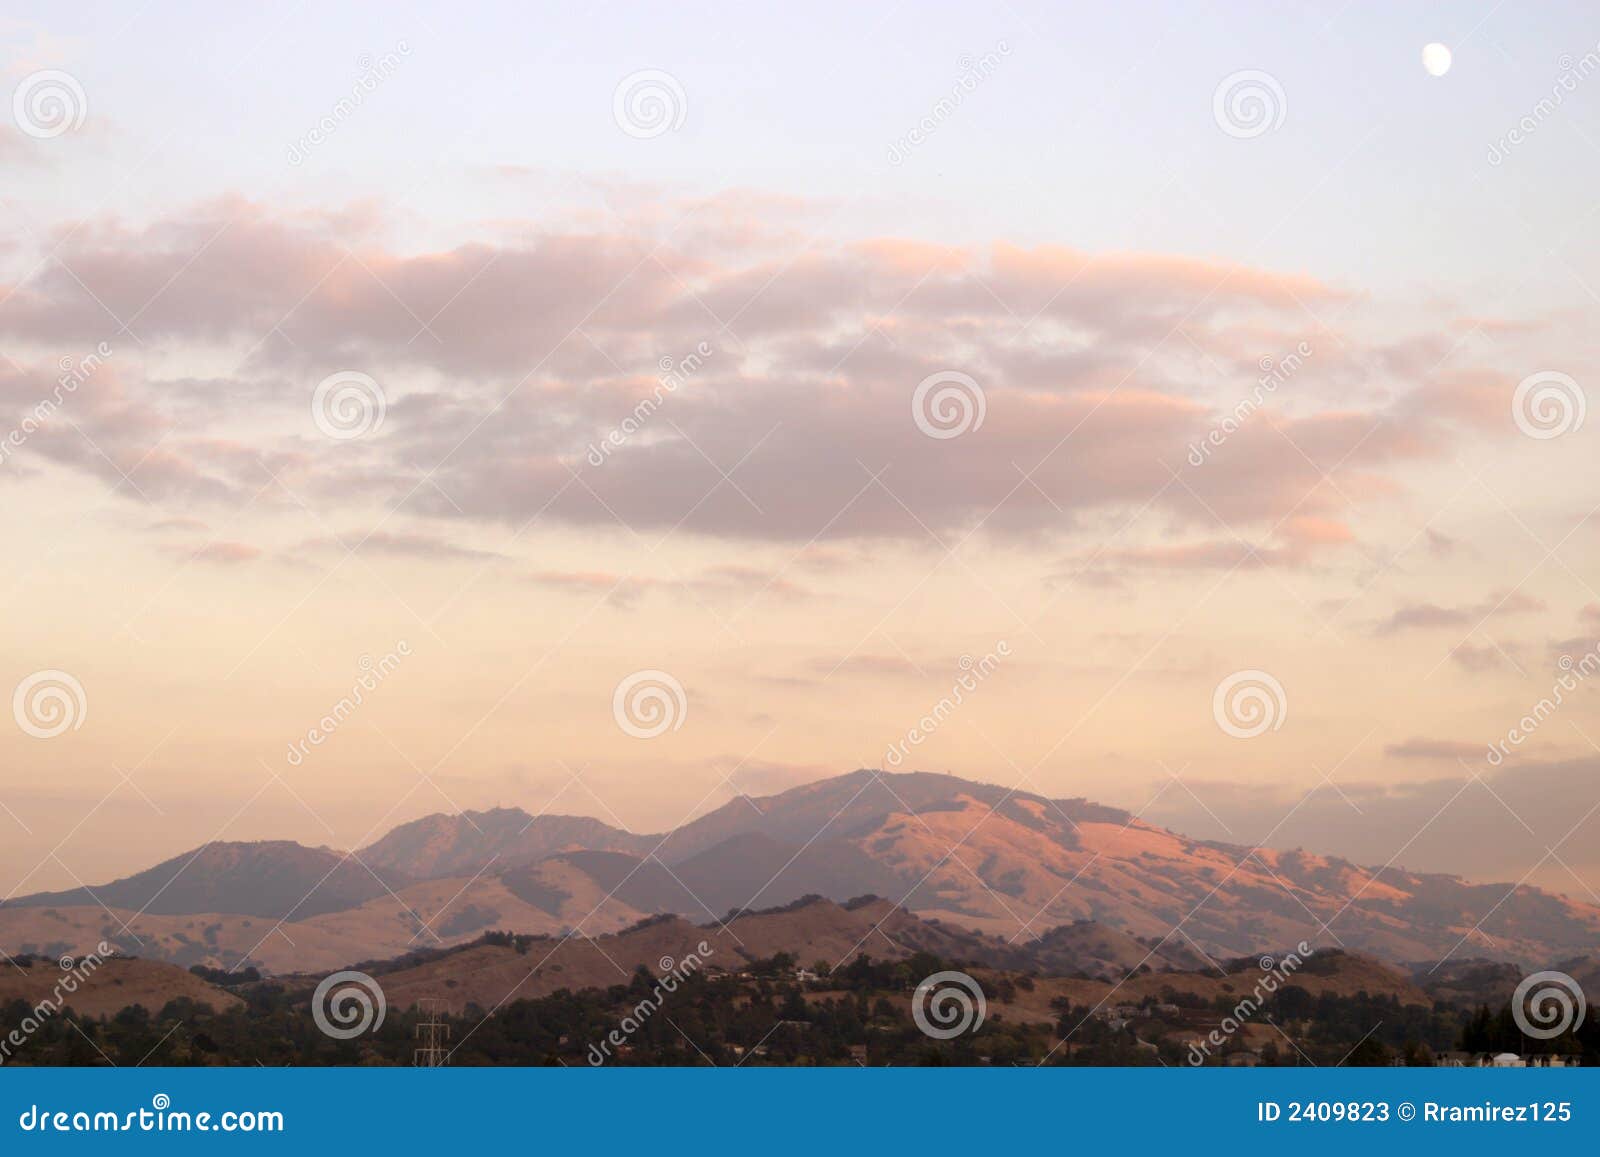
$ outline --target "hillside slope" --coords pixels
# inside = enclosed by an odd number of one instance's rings
[[[1481,956],[1544,967],[1600,949],[1600,908],[1525,886],[1473,884],[1452,876],[1370,868],[1310,853],[1196,841],[1082,799],[1060,800],[942,775],[859,771],[762,798],[736,800],[665,835],[634,835],[586,817],[531,816],[515,809],[431,816],[400,827],[351,856],[287,843],[213,844],[134,876],[90,889],[25,897],[0,905],[0,946],[10,951],[74,949],[107,937],[125,951],[229,967],[243,962],[274,970],[322,967],[473,940],[488,930],[593,936],[625,927],[643,915],[672,913],[705,923],[738,908],[769,908],[815,894],[840,902],[869,893],[944,924],[1019,942],[1073,936],[1050,930],[1092,923],[1102,955],[1071,943],[1068,957],[1098,961],[1091,972],[1236,956],[1307,939],[1404,963]]]

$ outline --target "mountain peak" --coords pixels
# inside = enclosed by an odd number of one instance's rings
[[[519,808],[498,807],[484,811],[466,811],[453,815],[435,814],[401,825],[358,853],[361,860],[377,872],[394,871],[427,877],[470,876],[494,865],[507,868],[567,851],[592,850],[641,853],[650,849],[648,839],[620,830],[591,817],[558,815],[531,815]]]
[[[8,906],[55,907],[94,905],[156,915],[216,912],[275,918],[306,918],[351,907],[381,894],[386,888],[346,855],[323,847],[311,848],[286,840],[261,841],[213,841],[132,876],[92,889],[86,887],[13,899]],[[402,887],[411,881],[408,874],[396,873],[389,886]]]

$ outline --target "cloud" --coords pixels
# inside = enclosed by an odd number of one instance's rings
[[[1549,657],[1557,661],[1575,662],[1582,656],[1592,651],[1600,650],[1600,603],[1590,603],[1581,608],[1578,614],[1578,623],[1580,634],[1560,639],[1551,640],[1548,647]]]
[[[1426,528],[1425,533],[1430,553],[1437,557],[1447,557],[1454,553],[1460,545],[1458,540],[1431,528]]]
[[[1508,420],[1510,401],[1517,379],[1485,369],[1474,368],[1447,371],[1431,377],[1408,395],[1402,408],[1409,419],[1421,419],[1424,415],[1481,431],[1503,431]]]
[[[1388,745],[1384,749],[1384,754],[1394,758],[1420,760],[1474,761],[1483,758],[1485,749],[1483,744],[1457,741],[1420,738],[1412,738],[1402,742]]]
[[[1506,658],[1501,648],[1491,644],[1478,646],[1464,640],[1451,653],[1451,660],[1466,671],[1479,673],[1497,668],[1506,664]]]
[[[777,572],[742,564],[718,564],[702,568],[687,576],[667,578],[652,576],[623,575],[604,571],[539,571],[530,576],[530,582],[547,589],[583,595],[604,595],[606,602],[629,609],[649,592],[660,591],[697,600],[725,600],[748,601],[763,597],[798,600],[810,597],[809,589]]]
[[[801,584],[784,577],[782,573],[742,564],[715,564],[702,570],[689,585],[706,592],[739,592],[752,596],[765,595],[788,600],[798,600],[809,598],[812,592]]]
[[[1470,610],[1462,608],[1447,608],[1434,604],[1421,603],[1409,605],[1396,610],[1378,629],[1379,634],[1391,634],[1410,629],[1424,629],[1451,626],[1469,626],[1479,620]]]
[[[1270,541],[1258,544],[1236,539],[1215,539],[1179,544],[1103,550],[1079,560],[1082,565],[1095,567],[1103,571],[1125,568],[1144,570],[1254,569],[1265,567],[1300,565],[1309,561],[1320,549],[1347,544],[1355,539],[1350,527],[1335,519],[1306,516],[1291,518],[1275,529]]]
[[[0,125],[0,162],[14,171],[21,168],[52,168],[54,157],[50,149],[39,147],[39,142],[7,125]]]
[[[838,659],[820,657],[808,663],[808,669],[820,675],[830,675],[840,671],[876,676],[905,677],[919,677],[927,672],[909,659],[899,655],[869,654],[855,654]]]
[[[1513,882],[1540,868],[1530,882],[1561,890],[1586,903],[1600,903],[1600,812],[1596,809],[1595,784],[1600,774],[1600,757],[1490,769],[1485,762],[1486,742],[1468,762],[1476,780],[1467,771],[1386,785],[1339,782],[1337,789],[1330,785],[1269,786],[1186,777],[1184,781],[1204,803],[1204,808],[1183,792],[1164,792],[1141,817],[1192,835],[1246,845],[1272,834],[1270,847],[1304,846],[1374,867],[1394,860],[1393,870],[1459,873],[1475,880]],[[1484,911],[1500,897],[1497,892],[1484,900]]]
[[[249,442],[206,429],[227,411],[188,421],[176,414],[161,382],[144,379],[131,364],[135,357],[127,346],[85,342],[54,363],[0,364],[0,401],[16,409],[14,430],[26,435],[19,446],[8,448],[7,464],[20,463],[25,471],[51,464],[98,478],[124,499],[155,504],[166,500],[242,507],[259,497],[275,478],[303,466],[305,458],[295,447]],[[69,362],[76,377],[64,372]]]
[[[40,439],[37,451],[61,466],[90,472],[142,499],[239,505],[297,495],[317,505],[364,501],[446,522],[569,525],[799,543],[947,540],[980,527],[999,537],[1072,533],[1101,511],[1149,507],[1173,528],[1169,542],[1130,543],[1107,563],[1125,570],[1297,564],[1353,540],[1359,509],[1401,493],[1403,467],[1443,456],[1504,388],[1492,373],[1467,371],[1381,399],[1368,365],[1402,376],[1427,368],[1439,339],[1314,332],[1320,352],[1296,373],[1297,406],[1254,415],[1198,469],[1182,467],[1187,446],[1237,401],[1233,386],[1207,397],[1215,365],[1246,368],[1306,340],[1306,305],[1346,303],[1352,294],[1302,275],[1164,254],[1093,253],[1057,246],[948,246],[888,238],[788,246],[796,205],[732,192],[688,205],[693,246],[655,236],[641,196],[632,222],[600,228],[578,219],[501,226],[501,235],[423,251],[386,246],[384,215],[371,206],[316,213],[281,212],[236,196],[136,225],[98,218],[62,228],[54,238],[73,274],[53,263],[9,292],[0,333],[32,348],[85,347],[126,321],[143,345],[128,354],[129,369],[75,398],[75,424]],[[312,427],[306,411],[317,381],[346,368],[372,375],[385,394],[385,424],[368,439],[333,442]],[[970,375],[981,391],[985,418],[956,439],[929,438],[911,410],[917,383],[944,370]],[[176,383],[144,378],[131,367],[146,351],[206,357],[238,369]],[[451,546],[395,539],[392,552],[451,558]],[[258,425],[299,434],[240,436],[241,423]],[[608,445],[597,467],[588,449]]]
[[[729,757],[712,761],[719,771],[724,767],[732,769],[728,785],[734,794],[759,797],[778,794],[791,788],[815,782],[838,774],[838,767],[822,764],[797,764],[768,761],[750,760],[746,757]]]
[[[227,540],[216,540],[194,547],[174,546],[166,548],[167,552],[184,560],[229,565],[255,561],[262,556],[262,549],[247,543]]]
[[[155,520],[149,523],[146,529],[152,532],[186,531],[191,532],[207,532],[211,529],[208,524],[199,519],[179,517],[173,517]]]
[[[581,594],[590,596],[603,595],[606,602],[623,607],[630,607],[645,593],[657,585],[655,580],[604,572],[540,571],[529,576],[531,582],[538,586],[560,592]]]
[[[348,553],[358,552],[414,559],[488,561],[505,560],[508,556],[497,552],[461,546],[448,540],[419,532],[398,532],[375,531],[339,537],[322,537],[310,539],[303,544],[304,548],[316,550],[330,549]]]
[[[1444,627],[1464,627],[1473,629],[1491,618],[1546,610],[1546,604],[1538,598],[1513,590],[1493,593],[1479,603],[1462,606],[1447,607],[1431,603],[1414,603],[1400,607],[1374,629],[1376,634],[1389,635],[1416,629],[1432,629]]]

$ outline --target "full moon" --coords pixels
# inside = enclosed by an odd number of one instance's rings
[[[1447,73],[1451,66],[1452,56],[1450,49],[1442,43],[1430,43],[1422,50],[1422,60],[1424,68],[1431,76],[1441,77]]]

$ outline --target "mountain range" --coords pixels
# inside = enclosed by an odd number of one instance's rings
[[[1474,883],[1452,876],[1361,866],[1332,857],[1191,839],[1084,799],[1057,799],[945,775],[862,770],[759,798],[741,796],[672,832],[640,836],[587,817],[538,815],[511,808],[430,816],[399,826],[364,848],[344,852],[283,841],[210,843],[127,878],[91,887],[19,897],[0,905],[0,947],[9,952],[83,952],[104,938],[130,955],[230,969],[252,966],[267,972],[315,971],[463,943],[494,929],[533,935],[611,934],[663,913],[737,931],[744,912],[786,906],[808,896],[846,902],[873,895],[929,924],[1037,949],[1055,938],[1073,945],[1061,960],[1126,963],[1130,943],[1154,967],[1183,967],[1309,941],[1403,963],[1474,957],[1538,965],[1600,948],[1600,909],[1531,887]],[[1099,937],[1104,956],[1087,950]]]

